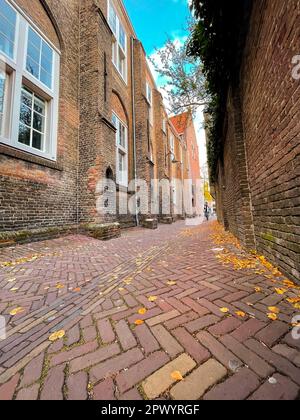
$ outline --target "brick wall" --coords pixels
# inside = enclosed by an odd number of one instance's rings
[[[299,280],[300,276],[300,172],[300,145],[299,141],[300,121],[300,82],[292,79],[292,57],[300,52],[300,26],[299,22],[300,0],[290,0],[283,2],[279,0],[255,0],[241,70],[239,91],[229,94],[228,105],[228,129],[225,138],[223,160],[219,165],[217,188],[218,211],[220,218],[246,245],[251,246],[252,241],[256,248],[290,277]]]
[[[77,147],[79,123],[78,98],[78,18],[79,9],[78,1],[58,0],[51,0],[43,1],[33,0],[29,2],[24,0],[16,0],[17,4],[25,11],[33,22],[37,23],[46,36],[61,49],[60,91],[57,163],[53,164],[45,160],[0,144],[0,225],[2,231],[10,231],[43,227],[69,225],[73,224],[76,219],[77,171]],[[50,11],[50,17],[46,10]]]

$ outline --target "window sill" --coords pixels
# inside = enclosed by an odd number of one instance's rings
[[[121,81],[123,82],[126,87],[128,87],[128,82],[126,77],[126,80],[120,72],[116,65],[115,65],[113,61],[112,60],[113,68],[114,68],[116,73]]]
[[[28,162],[29,162],[42,166],[61,171],[63,170],[63,166],[57,162],[52,161],[42,157],[31,154],[22,150],[13,148],[13,147],[2,144],[0,144],[0,154],[1,154],[21,160]]]

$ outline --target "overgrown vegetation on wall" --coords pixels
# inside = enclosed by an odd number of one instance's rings
[[[252,0],[193,0],[192,5],[193,11],[197,22],[192,32],[188,47],[188,55],[201,59],[204,67],[203,71],[207,79],[207,88],[211,99],[207,109],[210,116],[207,129],[208,139],[208,160],[212,183],[215,179],[217,168],[218,159],[222,150],[221,143],[224,117],[225,115],[227,94],[230,83],[235,82],[240,64],[240,54],[245,33],[246,21],[246,16],[249,16],[249,12]]]

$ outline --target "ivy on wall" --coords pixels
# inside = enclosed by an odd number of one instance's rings
[[[211,182],[215,180],[217,169],[218,160],[222,151],[222,142],[223,124],[226,111],[227,92],[230,84],[237,84],[242,52],[252,4],[252,0],[192,0],[192,7],[196,21],[188,46],[188,55],[195,57],[200,58],[204,67],[204,71],[207,81],[207,88],[211,99],[207,109],[210,116],[207,124],[208,150],[208,162],[210,170]]]

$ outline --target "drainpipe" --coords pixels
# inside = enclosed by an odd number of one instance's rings
[[[136,195],[137,189],[137,157],[136,136],[136,121],[135,100],[134,78],[134,37],[131,36],[131,74],[132,96],[132,104],[133,126],[133,149],[134,169],[135,191],[136,200],[135,213],[136,225],[139,226],[138,202],[138,199]]]

